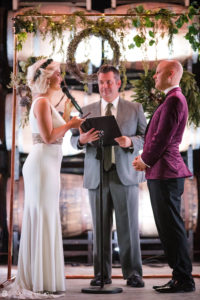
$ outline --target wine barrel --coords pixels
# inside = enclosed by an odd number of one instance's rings
[[[77,236],[89,230],[92,230],[92,222],[87,190],[82,188],[83,183],[83,179],[82,175],[66,174],[61,174],[60,211],[63,237]],[[181,205],[181,213],[185,224],[186,230],[191,230],[195,231],[197,226],[198,210],[198,202],[197,181],[195,177],[192,179],[185,179],[185,187]],[[150,202],[149,194],[146,182],[140,184],[139,197],[139,228],[141,237],[157,237],[158,235]],[[23,213],[24,193],[23,178],[20,176],[20,180],[15,182],[14,192],[13,221],[15,231],[21,232],[22,218]],[[10,187],[10,181],[8,181],[7,190],[7,213],[9,213]],[[113,228],[116,228],[115,223]]]
[[[198,196],[197,181],[196,177],[191,178],[193,179],[187,178],[185,179],[184,192],[182,196],[181,207],[181,215],[184,221],[186,230],[192,230],[195,232],[197,226],[198,214]],[[145,237],[154,237],[158,236],[156,227],[151,206],[147,184],[148,183],[144,182],[140,184],[139,201],[139,224],[140,236]]]
[[[60,204],[60,208],[62,229],[62,233],[64,237],[75,236],[92,229],[92,222],[90,208],[89,204],[88,191],[85,189],[83,189],[83,175],[61,174],[61,183]]]

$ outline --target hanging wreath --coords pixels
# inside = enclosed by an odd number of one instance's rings
[[[112,63],[115,67],[119,65],[120,53],[120,49],[118,44],[111,35],[109,31],[105,29],[100,28],[99,30],[96,28],[88,28],[83,30],[73,38],[68,47],[67,54],[67,66],[70,73],[79,81],[85,83],[93,83],[97,82],[97,73],[89,74],[89,75],[81,71],[75,60],[75,53],[79,43],[85,38],[94,35],[108,41],[112,50],[113,50],[113,58]]]

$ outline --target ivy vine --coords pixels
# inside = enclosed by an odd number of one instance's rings
[[[168,36],[168,46],[171,50],[173,46],[173,38],[186,23],[187,31],[184,38],[189,42],[193,50],[198,52],[200,59],[200,10],[197,0],[190,5],[186,11],[178,15],[168,9],[146,10],[140,5],[128,11],[125,17],[114,16],[108,18],[104,16],[97,17],[94,19],[85,16],[83,12],[76,12],[71,15],[54,16],[40,13],[38,9],[33,9],[25,11],[22,15],[17,15],[14,20],[15,33],[17,37],[17,51],[21,51],[29,33],[35,34],[39,32],[44,40],[48,33],[51,37],[52,50],[55,51],[56,41],[58,37],[61,42],[59,52],[64,53],[63,44],[64,36],[64,31],[69,30],[72,36],[72,41],[70,42],[67,54],[67,61],[69,69],[76,78],[83,82],[94,82],[96,79],[96,74],[89,75],[80,71],[75,61],[75,53],[78,45],[81,40],[90,35],[94,35],[99,36],[108,41],[113,51],[113,64],[119,65],[121,72],[124,76],[123,85],[126,85],[125,67],[121,60],[120,46],[124,47],[123,42],[127,28],[131,29],[136,27],[137,33],[129,47],[130,49],[136,47],[140,48],[143,52],[144,60],[144,73],[139,80],[133,81],[135,93],[134,100],[142,103],[145,110],[150,118],[159,101],[163,100],[163,94],[154,88],[154,81],[152,77],[154,71],[149,70],[148,62],[145,58],[148,48],[158,44],[159,39]],[[200,110],[199,106],[200,100],[200,93],[193,74],[185,71],[181,81],[181,86],[188,102],[189,114],[189,123],[193,122],[196,126],[200,126]],[[115,36],[119,38],[119,42],[116,42]]]
[[[92,28],[93,33],[104,32],[107,30],[115,36],[118,36],[122,45],[125,34],[125,29],[130,28],[136,28],[138,32],[134,37],[132,42],[129,46],[129,48],[138,47],[150,47],[157,43],[159,38],[168,35],[168,45],[170,49],[173,45],[173,37],[177,34],[184,24],[188,24],[188,30],[185,37],[191,45],[194,51],[198,51],[200,57],[200,38],[199,33],[200,29],[199,20],[200,9],[196,0],[187,10],[178,16],[173,11],[169,9],[147,10],[141,5],[127,11],[127,17],[111,17],[107,18],[103,16],[94,19],[85,16],[83,12],[76,12],[70,16],[65,15],[59,16],[48,15],[40,13],[38,9],[33,9],[25,11],[22,15],[17,15],[14,19],[15,32],[17,36],[17,51],[22,50],[23,44],[27,38],[27,33],[32,33],[41,32],[40,33],[44,39],[48,32],[51,36],[51,42],[54,51],[56,44],[56,36],[61,40],[60,52],[64,52],[63,45],[63,34],[65,30],[69,30],[76,34],[78,28],[85,29]],[[146,43],[148,40],[148,46]]]

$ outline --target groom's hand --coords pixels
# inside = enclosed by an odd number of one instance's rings
[[[132,164],[136,171],[144,171],[146,168],[147,167],[141,159],[141,158],[140,154],[139,156],[135,157],[134,162],[133,160]]]

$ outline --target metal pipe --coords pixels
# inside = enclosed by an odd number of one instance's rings
[[[10,280],[11,278],[12,255],[12,249],[13,229],[13,206],[14,186],[14,182],[15,162],[15,136],[16,116],[16,86],[14,83],[13,88],[13,93],[12,114],[12,138],[11,159],[11,174],[10,201],[9,222],[9,229],[8,250],[8,265],[7,280]],[[17,50],[16,52],[17,38],[15,31],[14,34],[14,43],[13,68],[13,72],[14,78],[16,78],[17,72]],[[13,30],[15,30],[14,27]]]

